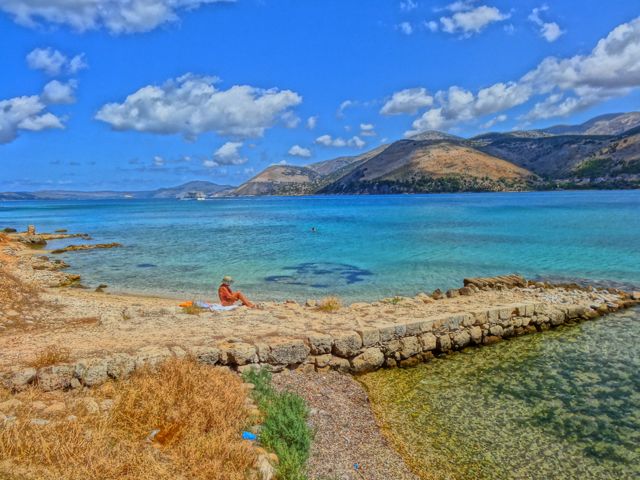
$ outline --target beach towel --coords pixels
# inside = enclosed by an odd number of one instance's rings
[[[220,304],[204,302],[205,301],[195,301],[194,304],[196,307],[212,311],[231,311],[239,307],[237,305],[225,306]]]

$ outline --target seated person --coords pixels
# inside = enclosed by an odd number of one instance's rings
[[[254,308],[255,306],[252,302],[247,299],[240,291],[234,292],[232,291],[230,285],[235,281],[229,276],[225,276],[222,280],[221,284],[218,290],[220,301],[223,306],[229,306],[233,305],[239,301],[245,306],[250,308]]]

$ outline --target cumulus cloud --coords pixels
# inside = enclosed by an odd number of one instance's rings
[[[68,26],[79,32],[103,28],[114,34],[121,34],[151,31],[163,23],[178,21],[180,12],[196,9],[203,5],[234,0],[46,0],[0,0],[0,9],[12,16],[15,22],[24,26],[32,28],[44,23]]]
[[[417,8],[418,6],[417,2],[416,2],[412,0],[404,0],[400,2],[400,9],[405,12],[408,12],[413,10]]]
[[[444,16],[440,18],[440,22],[442,31],[452,34],[461,34],[466,37],[479,33],[492,23],[502,21],[510,18],[510,14],[501,12],[498,8],[485,5],[474,7],[471,3],[465,2],[456,2],[448,7],[454,13],[450,16]]]
[[[363,136],[376,136],[375,127],[373,124],[369,124],[361,123],[360,126],[360,135]]]
[[[413,28],[411,24],[411,23],[404,21],[406,22],[402,22],[395,27],[401,32],[406,35],[411,35],[413,32]]]
[[[316,116],[309,116],[307,120],[307,128],[311,130],[315,129],[315,128],[317,124],[318,117]]]
[[[327,147],[338,147],[336,148],[349,147],[362,148],[365,144],[365,142],[357,136],[353,136],[352,138],[346,140],[340,137],[333,138],[331,135],[326,134],[316,138],[315,143]]]
[[[640,87],[640,17],[614,28],[605,38],[601,39],[589,54],[565,58],[547,57],[535,68],[516,81],[500,82],[475,92],[457,86],[435,93],[434,105],[413,122],[413,129],[405,134],[412,135],[422,130],[448,128],[459,123],[471,121],[484,116],[502,112],[536,98],[540,98],[529,113],[522,117],[527,120],[544,119],[569,115],[611,98],[628,94],[631,90]]]
[[[549,7],[545,5],[545,6],[534,8],[528,18],[532,22],[538,26],[540,33],[547,41],[551,43],[557,40],[564,32],[556,22],[545,22],[541,17],[541,12],[547,11]]]
[[[16,139],[20,131],[40,131],[50,129],[60,129],[64,128],[62,120],[50,112],[46,112],[46,105],[41,99],[39,95],[16,97],[10,99],[0,100],[0,144],[6,144]]]
[[[311,157],[312,153],[311,153],[310,149],[302,147],[296,144],[291,147],[287,153],[291,156],[295,156],[304,158],[308,158]]]
[[[46,84],[43,90],[42,97],[43,102],[50,104],[70,104],[75,102],[75,90],[77,86],[77,82],[73,80],[64,83],[57,80],[53,80]]]
[[[418,110],[433,105],[433,97],[428,94],[426,88],[409,88],[394,93],[390,99],[386,101],[380,111],[381,115],[413,114],[417,113]]]
[[[87,67],[87,65],[84,59],[84,54],[80,54],[70,58],[59,51],[50,47],[45,48],[37,48],[31,51],[26,57],[27,64],[32,69],[41,70],[51,76],[57,76],[63,74],[75,74],[79,71]]]
[[[219,148],[213,155],[215,162],[219,165],[241,165],[247,162],[248,158],[241,156],[240,150],[243,145],[243,142],[227,142]]]
[[[128,96],[122,103],[110,103],[103,106],[94,117],[109,124],[117,131],[131,130],[161,134],[181,134],[188,139],[193,139],[204,132],[214,132],[220,135],[229,135],[243,138],[263,136],[265,130],[271,127],[287,113],[289,109],[301,103],[302,97],[291,90],[262,89],[246,85],[235,85],[225,91],[216,87],[217,78],[189,74],[170,80],[159,86],[150,85],[142,88]]]

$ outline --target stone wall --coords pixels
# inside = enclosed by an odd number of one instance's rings
[[[65,389],[96,386],[110,379],[121,379],[146,366],[152,366],[169,358],[191,356],[206,364],[229,367],[240,371],[257,367],[278,371],[286,369],[300,369],[306,371],[326,371],[332,369],[347,373],[362,373],[382,368],[411,366],[448,352],[474,345],[486,345],[514,336],[546,330],[563,324],[596,318],[607,313],[639,304],[640,298],[634,295],[618,302],[589,306],[566,306],[531,303],[516,304],[385,326],[377,328],[329,333],[311,333],[300,339],[276,339],[251,343],[230,341],[210,346],[193,346],[186,350],[181,347],[147,347],[135,353],[117,353],[101,358],[80,359],[74,363],[49,366],[38,369],[30,368],[15,369],[3,375],[2,380],[6,387],[18,391],[34,383],[44,390]]]

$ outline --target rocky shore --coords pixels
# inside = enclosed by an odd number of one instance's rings
[[[176,305],[176,300],[107,294],[79,288],[81,279],[78,275],[63,272],[65,263],[36,254],[13,236],[2,245],[1,263],[6,276],[30,291],[19,305],[3,305],[0,317],[0,348],[3,352],[0,367],[6,385],[17,390],[35,382],[45,389],[69,388],[80,385],[94,386],[112,378],[124,377],[141,366],[175,356],[191,355],[208,364],[226,366],[241,371],[254,366],[267,368],[275,372],[290,369],[325,372],[330,370],[358,374],[381,368],[407,367],[468,346],[489,344],[511,337],[541,331],[567,323],[593,319],[601,315],[640,303],[640,293],[580,286],[575,284],[557,285],[529,281],[517,275],[487,278],[465,279],[463,287],[445,292],[421,293],[414,297],[395,297],[371,303],[356,303],[333,312],[320,311],[311,300],[305,306],[292,301],[265,304],[262,310],[239,309],[229,312],[203,312],[198,315],[189,315]],[[65,345],[70,353],[69,362],[38,369],[27,366],[36,352],[51,344]]]

